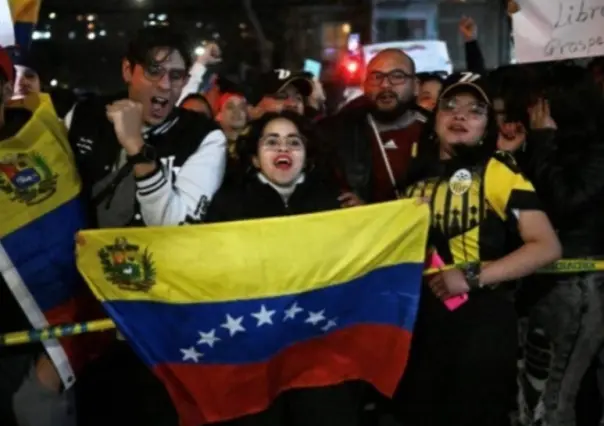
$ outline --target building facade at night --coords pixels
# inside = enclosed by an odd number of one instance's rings
[[[253,68],[259,64],[258,44],[255,32],[241,0],[107,0],[100,2],[75,2],[71,0],[45,0],[43,4],[32,48],[44,82],[59,86],[101,91],[114,90],[121,87],[120,61],[126,49],[128,39],[139,27],[153,25],[171,25],[186,33],[191,41],[191,55],[207,41],[217,41],[223,49],[225,59],[224,70],[237,74],[243,65]],[[267,37],[274,45],[274,66],[298,66],[305,57],[320,60],[334,60],[347,43],[349,34],[359,33],[362,43],[412,39],[435,39],[447,42],[454,67],[464,68],[465,62],[462,40],[458,30],[459,19],[464,15],[473,17],[479,26],[479,40],[488,66],[492,67],[509,62],[509,32],[502,1],[469,0],[250,0]]]

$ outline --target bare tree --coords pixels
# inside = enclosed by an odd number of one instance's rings
[[[260,22],[253,8],[252,0],[243,0],[243,5],[249,20],[256,34],[258,42],[258,46],[260,53],[261,72],[267,72],[273,68],[272,61],[274,45],[271,41],[267,39]]]

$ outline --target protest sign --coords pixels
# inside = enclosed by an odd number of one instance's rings
[[[604,0],[518,0],[520,10],[512,15],[515,46],[515,56],[518,63],[536,62],[598,56],[604,55]]]
[[[401,49],[414,60],[417,72],[440,72],[451,73],[453,68],[450,59],[446,43],[442,41],[430,40],[420,40],[416,41],[410,41],[390,42],[367,45],[363,46],[364,58],[366,64],[382,50],[389,48]]]

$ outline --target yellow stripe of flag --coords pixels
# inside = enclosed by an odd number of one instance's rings
[[[50,212],[79,195],[81,188],[81,183],[69,145],[65,126],[57,116],[47,94],[36,95],[39,101],[30,103],[35,108],[32,117],[14,137],[2,141],[0,145],[0,224],[0,238],[5,236]]]
[[[423,263],[429,223],[429,207],[416,205],[414,201],[405,200],[395,202],[319,214],[199,226],[82,231],[78,238],[78,267],[99,299],[108,301],[123,300],[159,301],[177,303],[212,302],[270,297],[298,293],[347,282],[378,268],[404,263]],[[401,228],[409,231],[401,234]]]
[[[18,22],[36,24],[37,22],[41,4],[41,0],[8,0],[12,15],[13,19],[13,22]]]

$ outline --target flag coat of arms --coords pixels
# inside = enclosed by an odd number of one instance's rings
[[[286,389],[332,385],[349,380],[365,380],[387,395],[393,393],[404,369],[417,311],[429,222],[428,207],[406,200],[384,204],[317,214],[197,226],[83,231],[78,236],[78,266],[90,287],[136,352],[164,382],[185,426],[222,421],[261,411],[269,406],[278,394]]]
[[[83,209],[79,199],[80,183],[64,125],[56,115],[49,96],[42,93],[27,103],[32,107],[32,117],[15,136],[0,142],[0,273],[31,323],[33,328],[40,329],[55,325],[74,323],[80,319],[80,312],[84,315],[90,312],[90,302],[95,302],[78,273],[75,263],[75,234],[85,226]],[[75,371],[85,362],[76,353],[76,347],[72,339],[57,340],[52,338],[43,342],[46,351],[53,362],[66,388],[75,383]]]

